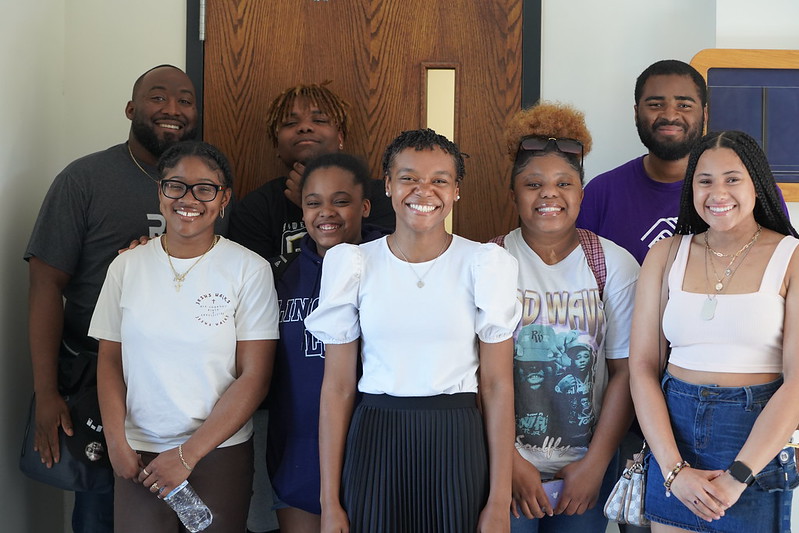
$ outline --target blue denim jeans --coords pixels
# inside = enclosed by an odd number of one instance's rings
[[[72,528],[74,533],[113,533],[113,510],[114,492],[112,490],[107,492],[74,492],[75,499],[72,517]]]
[[[662,384],[676,442],[682,458],[690,463],[692,467],[705,470],[726,469],[733,461],[747,439],[757,418],[782,382],[781,378],[767,384],[743,387],[719,387],[711,385],[695,385],[677,379],[666,372]],[[715,531],[753,533],[753,524],[757,524],[757,531],[784,532],[783,522],[790,522],[790,490],[797,480],[794,450],[790,448],[775,457],[756,477],[755,483],[744,491],[738,501],[726,511],[721,519],[709,523],[698,517],[676,497],[666,498],[660,466],[650,453],[647,458],[646,516],[653,521],[693,531]]]
[[[519,519],[511,515],[511,533],[561,533],[565,532],[594,533],[606,533],[608,519],[604,516],[603,509],[609,495],[618,478],[616,474],[617,470],[618,456],[613,459],[608,467],[602,482],[598,498],[594,507],[579,515],[555,515],[551,517],[547,516],[540,519],[535,518],[530,519],[521,514]]]

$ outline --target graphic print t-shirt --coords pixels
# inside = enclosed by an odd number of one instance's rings
[[[628,352],[629,322],[638,267],[631,255],[602,238],[609,273],[605,291],[605,303],[601,300],[596,281],[580,245],[557,265],[547,265],[524,242],[518,229],[506,237],[505,246],[519,261],[519,283],[518,296],[522,304],[522,319],[514,341],[514,375],[517,449],[544,474],[553,474],[564,466],[584,456],[593,435],[607,381],[606,358],[626,357]],[[606,321],[612,315],[624,327],[608,328]],[[612,271],[618,255],[622,259],[622,274]],[[614,308],[611,315],[605,304]]]

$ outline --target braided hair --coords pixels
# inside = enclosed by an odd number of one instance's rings
[[[349,104],[326,87],[331,81],[327,80],[319,84],[302,84],[286,89],[272,101],[266,115],[266,122],[269,137],[277,147],[277,135],[281,126],[290,117],[295,101],[302,98],[307,105],[316,106],[320,111],[328,116],[337,126],[344,138],[346,139],[348,123],[348,112]]]
[[[749,135],[740,131],[729,130],[709,133],[697,143],[690,153],[680,201],[680,210],[675,233],[684,235],[700,233],[708,229],[708,225],[700,216],[694,206],[693,180],[699,158],[707,150],[719,148],[729,148],[735,152],[751,177],[756,195],[756,200],[753,212],[756,222],[762,226],[784,235],[798,236],[783,209],[780,195],[765,154],[756,141]]]
[[[423,129],[404,131],[391,142],[384,152],[382,163],[383,176],[389,177],[390,168],[398,154],[407,148],[413,148],[417,151],[428,150],[438,147],[453,158],[456,172],[456,181],[461,182],[465,176],[464,158],[469,156],[460,151],[458,145],[431,129]]]
[[[220,171],[223,177],[224,185],[229,188],[233,186],[233,173],[227,158],[217,147],[205,142],[193,140],[179,142],[168,148],[160,157],[157,167],[160,178],[164,180],[168,171],[176,167],[184,158],[192,156],[202,159],[211,170],[216,171]]]

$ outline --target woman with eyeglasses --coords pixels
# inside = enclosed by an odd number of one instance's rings
[[[161,213],[166,218],[167,233],[117,257],[110,267],[88,333],[99,339],[98,394],[111,463],[115,472],[115,532],[183,532],[176,514],[160,500],[187,479],[214,515],[208,532],[245,531],[253,475],[252,414],[267,394],[277,337],[277,304],[270,265],[256,254],[213,233],[215,220],[222,215],[231,198],[232,174],[225,156],[213,146],[190,140],[170,147],[159,159]]]
[[[513,161],[511,192],[522,226],[497,239],[519,262],[518,291],[523,311],[520,327],[515,335],[514,360],[516,435],[513,457],[512,533],[577,531],[603,533],[608,525],[602,508],[616,480],[616,450],[633,417],[627,361],[629,332],[638,267],[631,254],[611,242],[575,226],[583,194],[583,158],[591,149],[591,137],[585,125],[583,114],[566,105],[543,103],[515,114],[506,131],[507,148]]]

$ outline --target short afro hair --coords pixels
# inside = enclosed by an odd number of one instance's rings
[[[575,139],[583,143],[584,156],[588,154],[592,147],[592,139],[585,122],[584,113],[569,105],[556,102],[540,101],[535,105],[517,112],[510,121],[505,131],[505,140],[509,157],[515,161],[521,140],[525,137],[534,136]]]

